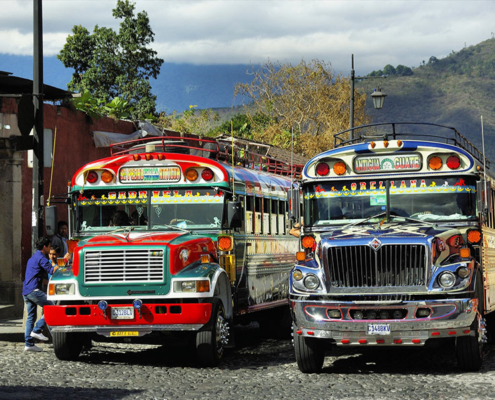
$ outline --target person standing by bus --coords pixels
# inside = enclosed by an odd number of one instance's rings
[[[33,256],[28,260],[23,285],[22,293],[27,309],[27,315],[25,333],[25,346],[24,351],[28,351],[39,352],[44,350],[34,345],[34,338],[43,341],[48,341],[47,337],[43,335],[42,330],[45,324],[43,315],[35,325],[37,309],[37,306],[53,305],[54,303],[48,300],[46,294],[42,290],[42,283],[45,272],[51,275],[59,268],[55,263],[48,259],[51,247],[51,243],[49,237],[40,237],[37,243],[37,250]]]
[[[59,221],[57,226],[58,232],[51,237],[51,243],[53,247],[57,246],[59,250],[57,252],[58,257],[62,258],[66,256],[68,252],[68,247],[67,243],[68,235],[68,226],[67,222],[63,221]]]

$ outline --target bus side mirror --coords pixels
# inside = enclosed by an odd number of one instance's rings
[[[242,226],[242,209],[241,202],[237,201],[233,202],[229,202],[226,204],[227,208],[227,224],[230,229],[239,228]]]
[[[45,209],[45,227],[47,234],[47,235],[52,236],[56,234],[57,232],[57,207],[55,206],[46,206]]]
[[[300,187],[298,183],[294,183],[293,187],[289,190],[289,199],[290,203],[289,208],[289,218],[293,221],[299,222],[300,218]]]
[[[477,182],[476,188],[477,190],[477,205],[478,213],[483,213],[486,211],[491,209],[491,186],[490,181],[481,180]]]

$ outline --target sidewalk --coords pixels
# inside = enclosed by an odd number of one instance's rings
[[[17,342],[24,342],[24,336],[23,319],[22,318],[18,319],[10,319],[0,320],[0,341]]]

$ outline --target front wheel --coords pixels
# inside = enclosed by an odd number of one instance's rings
[[[79,356],[83,346],[84,342],[84,338],[83,334],[79,333],[57,332],[53,332],[52,337],[55,355],[60,360],[71,361],[75,361]]]
[[[222,303],[219,299],[215,299],[212,303],[212,314],[209,322],[197,332],[196,339],[196,345],[198,361],[200,365],[207,367],[212,367],[218,365],[223,355],[225,347],[228,342],[229,331],[228,322],[225,318],[225,311]]]
[[[319,373],[322,368],[325,356],[323,343],[320,339],[305,337],[296,333],[297,329],[293,326],[295,355],[298,366],[301,372],[306,373]]]

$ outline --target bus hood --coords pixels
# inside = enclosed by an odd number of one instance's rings
[[[175,232],[155,232],[157,233],[149,232],[131,232],[130,234],[122,232],[95,236],[89,239],[82,240],[78,243],[78,247],[103,246],[111,246],[115,245],[119,246],[134,245],[158,245],[176,244],[177,241],[181,242],[186,240],[190,240],[198,237],[182,231],[177,231]]]

